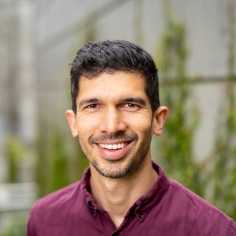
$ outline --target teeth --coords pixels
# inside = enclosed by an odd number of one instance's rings
[[[111,150],[114,149],[114,150],[123,148],[129,143],[120,143],[116,144],[99,144],[100,147]]]

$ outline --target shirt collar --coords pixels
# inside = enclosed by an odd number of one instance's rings
[[[159,165],[158,165],[154,162],[152,162],[154,170],[158,173],[158,176],[157,180],[150,191],[144,196],[138,199],[134,205],[136,206],[135,211],[136,215],[140,218],[140,221],[143,217],[143,213],[148,212],[149,212],[151,208],[159,203],[167,190],[169,186],[169,180]]]
[[[167,190],[169,186],[169,180],[159,165],[158,165],[154,162],[152,162],[154,170],[158,173],[158,177],[157,180],[150,191],[149,191],[147,195],[143,196],[137,200],[127,213],[126,217],[127,216],[133,212],[135,211],[135,214],[142,220],[142,216],[141,212],[149,211],[154,205],[158,204],[164,195]],[[98,206],[93,197],[90,193],[90,168],[87,168],[84,173],[83,175],[82,182],[82,187],[86,202],[88,206],[94,209],[96,209],[102,212],[105,212],[102,208]]]

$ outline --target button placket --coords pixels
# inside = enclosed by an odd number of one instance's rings
[[[138,216],[139,219],[143,219],[144,217],[145,216],[141,213],[139,213]]]
[[[93,215],[96,216],[98,212],[98,211],[94,206],[93,211]]]

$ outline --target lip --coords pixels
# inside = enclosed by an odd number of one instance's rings
[[[109,149],[103,148],[97,143],[96,142],[96,146],[101,154],[102,157],[107,160],[113,161],[117,161],[122,159],[128,151],[129,150],[131,145],[133,142],[134,141],[129,141],[127,145],[125,147],[118,149]],[[101,144],[111,144],[124,143],[124,141],[116,141],[114,142],[105,142]],[[126,140],[125,142],[127,142]]]

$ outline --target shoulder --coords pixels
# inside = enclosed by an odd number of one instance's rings
[[[85,196],[88,197],[89,182],[90,176],[90,170],[88,167],[84,172],[82,179],[61,189],[50,194],[38,200],[33,207],[31,211],[31,213],[37,212],[39,211],[45,213],[50,213],[53,209],[54,213],[56,210],[60,210],[62,208],[64,212],[69,206],[74,204],[79,201],[81,203],[81,199],[85,199]]]
[[[89,185],[90,171],[87,167],[81,180],[48,195],[38,200],[34,205],[31,210],[28,222],[27,231],[27,236],[34,236],[63,235],[70,235],[69,231],[70,231],[75,224],[78,228],[78,220],[83,218],[87,212],[87,216],[91,210],[88,206],[90,206],[89,203],[93,198],[89,192]],[[63,230],[64,234],[60,232]],[[81,226],[81,222],[79,226]]]
[[[62,222],[69,211],[77,204],[82,203],[83,195],[83,184],[79,181],[59,190],[48,195],[38,200],[34,205],[31,210],[29,219],[28,224],[28,231],[37,230],[34,228],[43,228],[47,222],[56,222],[54,223]],[[27,235],[33,235],[32,233]]]
[[[199,235],[203,235],[202,229],[203,230],[209,231],[209,235],[213,235],[211,231],[215,231],[217,235],[236,235],[236,223],[224,213],[191,191],[177,182],[170,179],[169,193],[169,197],[174,207],[183,212],[187,213],[187,216],[194,221],[194,227],[196,227],[196,230],[199,230]],[[179,209],[178,205],[182,206]],[[229,232],[233,232],[232,234]]]
[[[70,203],[72,201],[75,194],[78,196],[80,195],[81,191],[81,181],[79,181],[77,182],[72,184],[54,192],[38,200],[33,207],[33,211],[35,209],[42,209],[42,210],[46,208],[48,211],[48,208],[60,207],[62,205]]]

